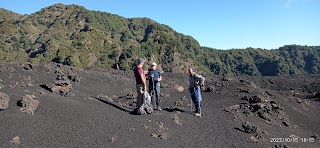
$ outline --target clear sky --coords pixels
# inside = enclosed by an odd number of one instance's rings
[[[97,10],[117,14],[126,18],[137,17],[148,17],[160,23],[168,25],[178,32],[194,37],[203,46],[211,47],[219,49],[244,48],[251,47],[257,48],[274,49],[282,46],[291,44],[306,45],[320,45],[320,0],[1,0],[0,7],[22,14],[29,14],[37,11],[44,7],[57,3],[68,4],[75,4],[83,6],[90,10]]]

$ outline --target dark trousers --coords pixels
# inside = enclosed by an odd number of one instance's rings
[[[160,106],[160,82],[149,82],[149,93],[152,99],[152,105],[156,108]]]

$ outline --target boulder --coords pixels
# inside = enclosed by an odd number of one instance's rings
[[[258,143],[258,140],[253,136],[252,136],[246,141],[254,143]]]
[[[237,92],[246,93],[250,94],[252,91],[253,90],[242,88],[237,88],[236,90]]]
[[[283,143],[276,145],[275,144],[274,148],[291,148],[285,143],[281,144]]]
[[[19,145],[21,142],[19,136],[17,136],[13,138],[10,142],[15,145]]]
[[[280,108],[277,104],[273,103],[271,105],[273,109],[280,109]]]
[[[180,107],[184,105],[184,102],[180,100],[176,101],[174,105],[175,107],[179,107],[180,105]]]
[[[269,121],[271,121],[271,119],[266,112],[265,112],[261,110],[258,112],[258,116],[263,119]]]
[[[211,85],[210,86],[209,85],[205,91],[206,92],[215,92],[216,91],[215,86]]]
[[[296,101],[298,103],[302,103],[302,100],[299,98],[297,98]]]
[[[318,93],[314,93],[313,98],[320,98],[320,92],[316,92]]]
[[[27,64],[23,67],[25,70],[32,70],[33,69],[33,65],[29,63]]]
[[[256,133],[257,129],[257,127],[253,124],[249,122],[243,122],[242,125],[243,128],[245,133]]]
[[[129,92],[126,96],[126,99],[132,100],[131,99],[133,100],[134,98],[134,94],[130,92],[130,94]]]
[[[177,88],[176,86],[176,91],[180,93],[184,91],[184,87],[182,86],[178,86]]]
[[[80,83],[80,77],[76,75],[68,75],[68,79],[73,82],[76,83]]]
[[[4,85],[0,83],[0,89],[5,88],[5,85]],[[0,82],[1,82],[1,81],[0,80]]]
[[[231,106],[224,108],[224,111],[229,112],[236,112],[240,110],[240,106],[238,105],[234,105],[232,106]]]
[[[262,100],[261,96],[253,96],[249,97],[249,101],[248,99],[249,103],[258,103],[262,101]]]
[[[0,92],[0,110],[3,110],[8,108],[10,99],[8,95],[2,92]]]
[[[252,112],[250,108],[250,105],[245,104],[241,104],[240,107],[240,111],[241,109],[242,113],[247,114],[251,114]]]
[[[64,81],[69,79],[64,75],[58,74],[56,78],[56,80],[64,80]]]
[[[289,120],[285,119],[285,121],[284,119],[282,123],[286,126],[290,126],[291,125]]]
[[[29,114],[34,115],[34,111],[37,109],[39,102],[40,101],[36,100],[34,95],[25,95],[27,96],[23,96],[22,99],[17,102],[18,106],[22,107],[19,109],[23,112],[25,112]]]
[[[56,81],[55,81],[51,88],[50,88],[53,93],[63,96],[67,96],[71,94],[73,90],[72,85],[70,82],[71,81],[58,80]]]
[[[232,78],[228,77],[224,77],[220,80],[223,81],[232,81]]]

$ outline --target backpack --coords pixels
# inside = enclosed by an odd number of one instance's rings
[[[151,104],[151,98],[150,94],[146,91],[142,93],[143,97],[143,104],[139,107],[137,109],[136,114],[138,115],[142,115],[151,114],[153,111],[153,106]]]
[[[200,90],[203,90],[205,87],[204,81],[201,82],[199,78],[197,78],[194,74],[194,78],[195,82],[194,80],[195,85],[194,83],[195,88],[197,88],[197,86],[200,86]]]

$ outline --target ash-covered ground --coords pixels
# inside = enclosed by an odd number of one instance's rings
[[[42,147],[215,147],[220,148],[227,147],[254,147],[287,147],[316,148],[320,147],[320,75],[303,75],[268,77],[251,77],[247,76],[237,77],[206,76],[206,92],[203,92],[202,111],[202,118],[193,115],[194,108],[187,89],[188,83],[188,74],[164,73],[161,85],[161,105],[164,111],[155,111],[151,114],[145,115],[135,115],[131,112],[135,107],[135,83],[132,70],[127,72],[110,69],[102,69],[96,68],[82,69],[51,63],[43,63],[36,65],[25,63],[0,63],[0,147],[29,147],[33,148]]]

